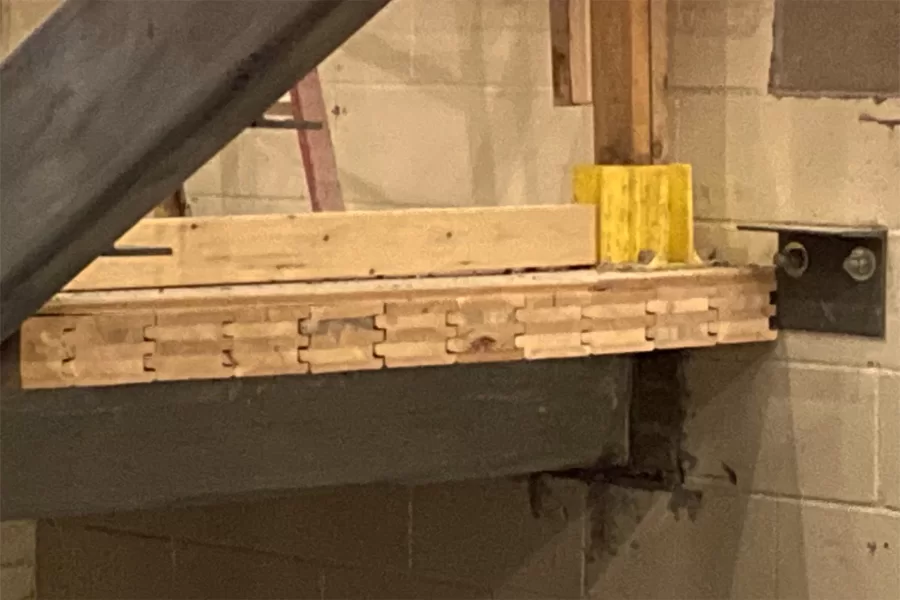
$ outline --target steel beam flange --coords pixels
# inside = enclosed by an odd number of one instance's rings
[[[277,101],[280,96],[329,55],[385,6],[389,0],[258,0],[235,2],[208,0],[174,2],[170,0],[110,1],[67,0],[0,64],[0,121],[4,125],[0,143],[0,247],[0,339],[6,339],[32,314],[164,198]]]

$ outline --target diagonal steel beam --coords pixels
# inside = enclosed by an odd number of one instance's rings
[[[0,334],[5,340],[24,320],[183,181],[379,11],[389,0],[68,0],[0,65]]]

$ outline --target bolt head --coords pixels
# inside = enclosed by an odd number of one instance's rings
[[[853,279],[858,282],[864,282],[870,279],[874,276],[877,266],[877,260],[875,255],[870,249],[862,247],[855,247],[844,261],[843,266],[846,273]]]

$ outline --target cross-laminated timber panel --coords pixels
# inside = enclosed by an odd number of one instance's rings
[[[545,273],[192,288],[62,293],[21,329],[21,383],[23,388],[95,386],[191,379],[215,379],[266,375],[297,374],[588,356],[774,340],[776,334],[768,324],[775,311],[769,296],[774,289],[774,272],[768,268],[713,268],[623,273],[588,269]]]

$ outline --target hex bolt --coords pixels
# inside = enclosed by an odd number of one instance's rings
[[[777,266],[783,269],[786,274],[794,278],[800,278],[806,271],[809,265],[809,257],[808,252],[804,246],[798,242],[789,242],[774,256],[774,261]]]
[[[876,271],[877,265],[877,259],[875,254],[870,249],[860,246],[852,250],[843,263],[843,267],[850,277],[858,282],[863,282],[867,281],[873,277]]]

